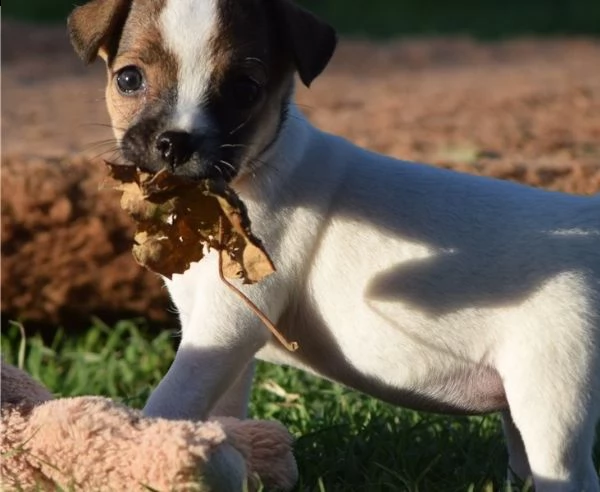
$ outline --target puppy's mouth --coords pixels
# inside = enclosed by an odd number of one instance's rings
[[[238,174],[239,169],[236,163],[240,159],[237,150],[234,146],[219,144],[218,140],[205,135],[197,135],[180,131],[165,131],[150,139],[133,127],[124,134],[120,145],[123,158],[128,163],[137,167],[141,170],[153,174],[166,170],[175,175],[198,181],[208,179],[230,183]]]

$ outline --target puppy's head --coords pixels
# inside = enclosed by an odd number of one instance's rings
[[[240,173],[274,141],[284,119],[291,92],[294,72],[298,73],[303,83],[309,85],[324,69],[335,49],[336,37],[333,29],[289,0],[95,0],[75,9],[69,19],[70,36],[76,51],[88,63],[100,55],[108,66],[107,104],[124,159],[147,171],[154,172],[167,168],[177,174],[197,179],[220,178],[231,180]]]

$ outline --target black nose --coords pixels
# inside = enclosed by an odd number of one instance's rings
[[[188,161],[193,153],[191,134],[179,131],[168,131],[163,133],[157,138],[156,147],[163,161],[167,163],[172,169]]]

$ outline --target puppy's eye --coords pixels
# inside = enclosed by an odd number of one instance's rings
[[[241,76],[231,81],[228,85],[226,92],[226,97],[239,108],[246,109],[252,106],[260,98],[262,89],[259,83],[252,78],[247,76]]]
[[[144,85],[144,78],[140,68],[133,66],[127,66],[117,72],[117,77],[116,79],[118,88],[123,94],[130,95],[135,93],[142,89]]]

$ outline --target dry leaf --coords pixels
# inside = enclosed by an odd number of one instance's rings
[[[244,293],[225,278],[240,278],[246,283],[255,283],[274,272],[274,267],[260,240],[252,234],[246,208],[234,191],[224,183],[207,180],[197,182],[162,171],[154,175],[143,173],[131,166],[108,163],[111,177],[119,183],[115,188],[122,191],[121,206],[138,223],[134,239],[133,255],[137,262],[149,269],[170,278],[173,274],[185,272],[193,262],[201,261],[206,247],[219,251],[219,273],[222,279],[247,305],[282,344],[290,351],[298,350],[298,343],[287,341],[268,318]]]
[[[153,175],[141,172],[133,166],[108,163],[111,177],[118,182],[117,189],[122,191],[121,206],[137,223],[133,253],[137,262],[149,269],[169,278],[174,274],[186,272],[191,263],[202,260],[205,247],[219,250],[225,277],[242,279],[246,283],[255,283],[274,272],[274,267],[260,240],[252,234],[246,208],[234,191],[224,183],[207,180],[194,181],[163,171]]]

